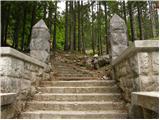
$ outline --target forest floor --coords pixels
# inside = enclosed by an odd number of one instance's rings
[[[111,79],[111,73],[110,66],[108,65],[101,67],[97,69],[95,69],[92,67],[88,67],[86,64],[86,57],[87,59],[91,59],[94,57],[90,55],[81,54],[83,53],[73,52],[67,52],[61,51],[57,51],[52,55],[51,59],[51,63],[52,61],[54,65],[54,61],[58,61],[69,64],[70,65],[73,67],[75,67],[81,70],[82,71],[87,72],[93,75],[94,76],[99,78],[103,80],[106,79]]]

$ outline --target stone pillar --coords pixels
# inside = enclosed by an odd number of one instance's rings
[[[127,28],[124,20],[117,15],[115,13],[114,16],[111,18],[110,23],[110,27],[109,31],[110,39],[109,37],[110,41],[110,44],[111,48],[110,53],[111,61],[112,61],[117,58],[117,57],[121,55],[121,54],[127,47]]]
[[[43,62],[48,63],[49,63],[50,55],[50,44],[49,42],[50,38],[50,34],[48,28],[43,20],[41,19],[38,23],[34,25],[32,29],[32,33],[30,45],[30,56],[31,56]]]

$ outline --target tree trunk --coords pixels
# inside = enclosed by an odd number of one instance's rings
[[[21,45],[21,51],[25,50],[24,49],[24,41],[25,33],[26,19],[26,14],[27,10],[26,5],[24,5],[23,18],[23,27],[22,34],[21,38],[22,36]]]
[[[125,21],[125,23],[127,23],[126,14],[126,10],[125,1],[123,1],[122,5],[123,3],[123,17]]]
[[[85,55],[86,51],[85,53],[85,47],[84,34],[84,27],[83,16],[84,14],[82,12],[81,17],[81,24],[82,24],[81,28],[81,32],[82,36],[81,35],[82,47],[82,51]],[[83,1],[81,1],[82,8],[83,10]]]
[[[133,43],[136,38],[135,37],[135,33],[134,20],[133,15],[132,4],[133,6],[132,2],[128,2],[128,6],[129,12],[130,21],[131,33],[131,39]]]
[[[73,31],[74,27],[73,24],[74,26],[73,22],[74,20],[73,13],[73,1],[70,1],[70,39],[71,37],[70,42],[70,50],[73,50]]]
[[[94,15],[93,10],[93,5],[95,4],[92,4],[92,46],[93,54],[95,54],[95,43],[94,34],[94,30],[93,27],[94,29],[93,24],[93,13]]]
[[[69,48],[67,49],[71,50],[71,45],[72,47],[71,43],[72,45],[72,39],[71,41],[72,37],[72,16],[71,12],[72,14],[71,9],[71,4],[72,4],[70,0],[69,3],[69,31],[68,35],[69,41]]]
[[[68,50],[68,1],[66,1],[66,9],[65,22],[65,39],[64,50]]]
[[[32,7],[32,13],[31,17],[30,30],[29,29],[30,33],[29,31],[28,41],[27,45],[29,49],[30,40],[31,40],[32,26],[35,24],[36,12],[37,3],[35,2],[33,2]]]
[[[100,55],[104,54],[103,53],[102,41],[101,34],[100,35]]]
[[[52,15],[53,11],[52,6],[53,6],[51,2],[49,5],[49,11],[48,24],[50,35],[52,32]]]
[[[46,12],[47,6],[46,1],[42,1],[44,2],[43,11],[43,20],[46,21],[46,17],[47,11]]]
[[[4,2],[1,2],[1,10],[2,12],[1,12],[1,45],[3,46],[4,45],[4,35],[5,33],[4,32],[5,31],[5,21],[7,21],[5,20],[5,16],[6,16],[5,5],[3,4]],[[3,11],[2,10],[3,10]]]
[[[7,39],[8,29],[9,21],[10,13],[11,5],[9,4],[8,6],[6,19],[5,30],[4,44],[5,46],[7,43]]]
[[[53,39],[53,49],[56,49],[56,26],[57,12],[57,1],[55,1],[55,9],[54,22],[54,26]]]
[[[99,47],[100,52],[99,52],[101,56],[102,54],[102,45],[101,32],[101,11],[102,13],[101,8],[101,2],[99,0],[99,13],[98,11],[99,16],[98,14],[99,18],[98,20],[99,22],[99,26],[98,24],[99,28],[99,45],[100,49]]]
[[[14,40],[14,44],[13,45],[15,46],[12,46],[16,49],[18,49],[18,37],[19,33],[20,19],[20,12],[19,12],[21,8],[20,9],[20,4],[17,5],[17,10],[15,12],[16,16],[15,17],[14,32],[13,38]]]
[[[99,35],[99,31],[97,34],[98,40],[97,45],[98,55],[100,55],[100,42]]]
[[[1,27],[2,25],[1,30],[1,44],[2,46],[6,46],[7,37],[8,29],[9,19],[10,13],[10,9],[11,5],[10,4],[6,5],[2,3],[2,10],[3,10],[1,14],[1,21],[2,19]]]
[[[73,49],[76,50],[76,2],[74,2],[74,7],[75,5],[74,10],[74,15],[72,16],[74,16],[73,20],[74,18],[73,23]]]
[[[109,47],[107,46],[109,46],[108,37],[107,35],[108,31],[107,27],[108,29],[107,24],[107,7],[106,0],[104,5],[105,9],[105,32],[106,46],[106,54],[109,54],[109,49],[108,51]]]
[[[156,28],[155,24],[156,26],[155,17],[153,6],[153,1],[149,1],[149,6],[150,12],[150,16],[152,24],[152,29],[153,37],[155,38],[157,36],[156,32]]]
[[[127,20],[126,16],[127,18],[126,10],[126,6],[125,1],[122,2],[123,8],[123,17],[126,24],[127,27]],[[128,37],[129,39],[128,35],[129,36],[128,32],[129,34],[128,30],[128,26],[127,29],[127,41],[128,39],[127,44],[129,47],[129,40]]]
[[[98,21],[97,28],[97,41],[98,39],[97,44],[98,55],[100,55],[100,35],[99,22],[99,6],[97,4],[97,11],[98,9],[97,14],[97,23]]]
[[[138,20],[139,30],[140,36],[140,40],[143,40],[144,38],[142,28],[142,13],[139,2],[137,2],[137,6],[138,16]]]
[[[80,22],[80,2],[78,0],[78,51],[81,51],[81,38],[80,34],[81,30],[80,32],[80,25],[81,27]]]

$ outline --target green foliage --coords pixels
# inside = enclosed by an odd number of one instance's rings
[[[7,45],[12,46],[14,42],[15,28],[15,24],[18,16],[20,17],[18,23],[18,49],[20,49],[22,43],[23,23],[23,21],[24,11],[26,7],[26,18],[24,36],[24,49],[28,48],[29,37],[31,28],[32,18],[33,9],[34,7],[36,12],[35,14],[35,18],[33,22],[33,25],[41,19],[44,19],[47,25],[51,30],[51,40],[53,44],[54,17],[56,8],[55,5],[55,1],[3,1],[2,0],[1,5],[2,22],[5,22],[2,25],[1,31],[3,31],[3,25],[6,25],[6,21],[7,10],[8,6],[10,6],[9,17],[7,35]],[[94,31],[95,46],[97,52],[98,39],[98,35],[101,35],[102,45],[103,50],[104,52],[106,46],[104,45],[106,44],[105,35],[107,35],[108,31],[106,31],[105,26],[105,22],[107,21],[108,27],[109,25],[109,21],[113,15],[115,13],[119,15],[124,18],[123,10],[123,6],[122,2],[113,0],[115,1],[100,1],[101,5],[101,8],[99,12],[95,8],[99,7],[98,6],[98,2],[95,2],[92,4],[92,2],[84,2],[84,6],[81,6],[80,13],[84,16],[80,18],[83,20],[84,25],[84,40],[87,53],[92,54],[90,51],[91,51],[92,47],[92,24],[93,26]],[[140,8],[142,11],[142,20],[144,39],[148,39],[153,38],[152,24],[150,16],[150,13],[147,1],[132,1],[133,7],[133,14],[135,23],[134,23],[137,36],[138,40],[140,38],[139,25],[137,13],[137,4],[139,4]],[[65,33],[65,11],[61,12],[63,13],[57,12],[56,31],[57,29],[56,33],[57,49],[63,49],[64,47]],[[127,2],[129,3],[125,3],[126,11],[125,9],[127,19],[126,23],[128,30],[128,34],[129,42],[131,39],[131,30],[129,17],[128,10],[128,5],[131,3]],[[159,33],[159,28],[158,13],[155,12],[156,28],[157,33]],[[76,13],[76,17],[78,13],[78,6],[76,9],[74,6],[72,14],[69,11],[69,20],[70,22],[75,11]],[[106,20],[105,19],[104,6],[106,2],[107,8],[107,20]],[[76,38],[78,35],[78,20],[76,20]],[[91,9],[92,5],[94,6],[94,13],[92,17],[91,13]],[[44,17],[45,15],[44,15],[46,11],[46,17]],[[74,24],[70,23],[68,23],[72,25]],[[93,20],[93,24],[92,23],[92,18]]]

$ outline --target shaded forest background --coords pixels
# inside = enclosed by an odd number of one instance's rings
[[[116,13],[125,20],[128,30],[128,37],[129,43],[135,40],[152,39],[158,39],[159,33],[159,17],[158,13],[159,7],[159,1],[129,1],[128,2],[122,1],[65,1],[66,6],[64,11],[60,12],[58,5],[61,1],[1,1],[1,46],[10,46],[14,48],[24,52],[29,50],[29,45],[31,37],[32,26],[37,23],[40,19],[44,20],[48,26],[51,37],[50,41],[52,50],[61,49],[68,51],[78,51],[84,53],[99,54],[99,55],[103,54],[108,53],[109,44],[108,40],[109,38],[108,34],[109,28],[109,21],[112,16]]]

